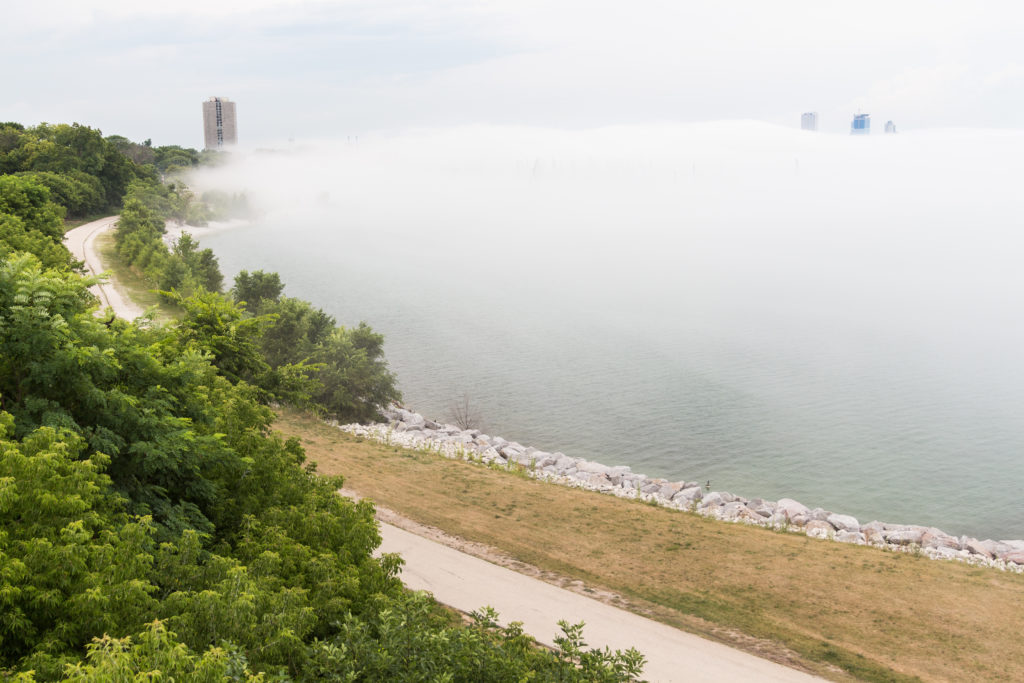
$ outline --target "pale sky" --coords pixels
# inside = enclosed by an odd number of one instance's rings
[[[37,0],[6,5],[0,25],[0,119],[25,123],[77,121],[134,139],[198,147],[202,144],[201,101],[214,94],[237,101],[240,143],[247,146],[468,124],[516,125],[576,129],[613,125],[749,119],[797,127],[801,111],[819,111],[824,131],[846,133],[852,113],[870,113],[876,132],[891,118],[900,130],[952,127],[1024,129],[1024,5],[1018,2],[767,0],[656,1],[652,0],[425,0],[176,0],[166,3],[131,0]]]

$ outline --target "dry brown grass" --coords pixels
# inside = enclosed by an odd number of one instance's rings
[[[809,668],[827,674],[832,665],[865,680],[897,680],[916,677],[936,681],[1024,680],[1024,576],[875,549],[812,539],[806,536],[714,521],[695,515],[539,482],[481,466],[361,441],[306,416],[285,411],[276,425],[283,433],[298,436],[321,473],[345,475],[347,487],[407,517],[467,539],[491,545],[524,562],[624,595],[637,609],[669,623],[752,649],[788,651]]]

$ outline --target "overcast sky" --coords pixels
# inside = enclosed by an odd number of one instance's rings
[[[1020,2],[717,0],[703,2],[636,0],[425,0],[174,0],[164,3],[129,0],[37,0],[6,4],[0,26],[0,119],[25,123],[78,121],[139,140],[151,137],[155,144],[202,145],[201,101],[214,94],[237,101],[240,144],[248,145],[472,123],[527,125],[577,129],[610,125],[742,119],[797,126],[801,111],[820,111],[823,130],[844,134],[855,111],[870,113],[877,131],[890,118],[903,130],[943,127],[1024,127],[1024,6]]]

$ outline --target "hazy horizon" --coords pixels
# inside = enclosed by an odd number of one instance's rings
[[[891,118],[900,131],[950,127],[1019,128],[1024,107],[1024,63],[1017,44],[1024,29],[1024,9],[1017,3],[994,1],[974,3],[863,0],[858,3],[736,0],[720,3],[615,2],[476,0],[412,3],[405,0],[227,0],[220,2],[139,3],[128,0],[42,0],[8,6],[0,32],[0,54],[10,66],[0,98],[0,120],[79,122],[140,141],[196,147],[202,144],[201,101],[215,95],[237,101],[239,142],[252,148],[285,139],[303,141],[389,131],[481,124],[586,129],[604,126],[752,119],[796,128],[802,111],[819,111],[823,130],[845,133],[855,112],[871,113],[877,131]]]

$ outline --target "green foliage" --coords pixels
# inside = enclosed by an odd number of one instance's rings
[[[0,176],[0,213],[15,217],[21,220],[26,230],[33,231],[59,243],[62,238],[64,210],[58,205],[52,202],[49,190],[43,185],[30,179],[13,176]]]
[[[96,210],[96,197],[91,195],[98,183],[102,198],[100,209],[118,206],[131,180],[138,178],[151,177],[152,173],[123,155],[116,145],[102,138],[101,131],[77,124],[41,124],[31,129],[3,123],[0,127],[0,174],[11,174],[21,172],[47,172],[67,176],[76,183],[55,193],[56,198],[64,199],[64,191],[72,205],[66,205],[72,215],[82,215],[79,211]]]
[[[267,317],[245,317],[244,310],[222,295],[206,291],[189,297],[171,293],[172,300],[182,308],[184,314],[176,328],[176,345],[208,354],[212,362],[224,376],[234,383],[242,381],[254,384],[270,369],[259,350],[259,341],[263,328],[271,322]]]
[[[261,337],[261,350],[266,360],[271,366],[276,367],[312,356],[320,345],[329,339],[335,329],[335,319],[304,300],[282,297],[275,299],[260,299],[258,305],[258,311],[263,315],[274,316]]]
[[[273,302],[279,299],[283,291],[284,285],[277,273],[266,273],[260,269],[250,273],[243,269],[236,275],[231,293],[235,301],[245,303],[248,311],[255,315],[260,313],[265,300]]]
[[[210,250],[200,250],[190,238],[170,249],[162,242],[163,220],[192,221],[204,225],[213,211],[195,200],[188,188],[180,183],[161,184],[157,173],[197,165],[203,157],[194,150],[178,147],[153,148],[148,141],[138,145],[121,136],[102,137],[101,131],[77,124],[44,124],[31,128],[12,123],[2,123],[0,131],[0,257],[20,251],[34,253],[46,267],[69,267],[73,261],[61,243],[64,216],[81,217],[124,205],[118,233],[118,254],[156,287],[188,293],[202,289],[218,291],[223,283],[216,258]]]
[[[162,238],[165,231],[163,215],[186,208],[176,208],[182,195],[165,187],[149,183],[138,182],[131,186],[129,195],[125,200],[115,237],[118,254],[124,261],[136,269],[158,288],[168,292],[172,290],[186,294],[203,291],[219,291],[224,283],[216,257],[210,249],[199,249],[198,243],[187,233],[183,233],[170,250]]]
[[[191,148],[185,148],[175,145],[155,147],[155,165],[157,170],[166,175],[172,175],[183,170],[200,165],[202,158],[200,153]]]
[[[517,622],[501,628],[496,611],[488,607],[471,614],[474,623],[467,627],[452,625],[435,607],[425,593],[404,595],[401,599],[381,599],[369,618],[363,620],[347,619],[337,637],[321,644],[314,654],[313,674],[334,680],[387,682],[392,681],[416,682],[515,683],[521,681],[553,681],[582,683],[636,681],[644,662],[642,655],[631,649],[625,653],[586,649],[581,637],[582,623],[571,626],[560,621],[564,635],[556,639],[561,647],[555,652],[539,649]]]
[[[232,385],[190,340],[199,339],[194,326],[185,331],[117,322],[108,326],[92,317],[86,279],[68,273],[42,272],[33,256],[25,255],[0,264],[0,399],[3,403],[0,470],[0,601],[0,668],[32,669],[48,680],[94,636],[125,637],[157,617],[167,620],[195,653],[228,639],[266,670],[296,674],[307,657],[311,639],[332,633],[331,623],[365,608],[370,595],[397,591],[394,559],[376,560],[370,554],[379,542],[371,507],[335,495],[341,481],[317,477],[305,467],[299,445],[268,436],[272,413],[255,401],[255,391],[244,382]],[[234,323],[251,324],[228,311]]]
[[[375,333],[364,322],[353,328],[335,327],[336,319],[306,301],[282,296],[283,285],[277,273],[241,271],[236,278],[232,291],[236,300],[246,302],[247,308],[266,321],[259,339],[259,351],[270,368],[280,376],[296,368],[308,369],[309,376],[313,381],[297,393],[319,409],[341,420],[368,421],[378,418],[380,407],[401,399],[393,375],[388,368],[383,354],[383,336]],[[264,382],[264,388],[282,398],[287,398]]]
[[[137,201],[160,218],[184,221],[193,195],[183,186],[179,188],[174,185],[168,185],[149,179],[144,180],[136,180],[129,184],[125,196],[125,202],[130,200]]]
[[[183,233],[175,243],[171,253],[183,264],[187,274],[193,279],[193,286],[185,289],[200,289],[211,292],[219,292],[223,285],[223,277],[220,271],[218,260],[210,249],[199,249],[199,244],[193,239],[189,233]]]
[[[139,166],[144,166],[155,163],[156,153],[149,145],[136,143],[131,141],[124,137],[119,135],[106,136],[106,141],[126,157]]]
[[[220,400],[232,387],[196,352],[181,352],[170,363],[159,355],[161,341],[169,336],[165,330],[146,330],[117,321],[108,327],[89,313],[93,299],[87,290],[90,280],[40,270],[33,257],[25,255],[0,265],[0,404],[17,418],[19,436],[44,425],[81,434],[91,449],[111,456],[113,485],[129,497],[134,513],[151,514],[166,527],[211,529],[208,513],[219,492],[212,474],[227,466],[228,454],[208,412],[212,401]]]
[[[0,601],[0,662],[25,661],[29,667],[53,673],[67,652],[81,648],[94,634],[138,627],[155,612],[154,587],[146,578],[150,570],[153,526],[148,517],[132,521],[122,512],[123,501],[107,493],[111,480],[102,473],[110,459],[98,453],[83,459],[84,440],[66,432],[62,437],[52,428],[40,428],[19,442],[0,439]],[[4,433],[13,431],[14,420],[8,413],[0,413]]]
[[[101,212],[106,204],[103,188],[98,178],[81,171],[73,170],[63,173],[44,171],[19,172],[15,175],[29,178],[49,189],[52,201],[66,208],[68,217],[82,217]]]
[[[193,654],[161,621],[155,620],[133,642],[131,637],[119,639],[105,635],[89,645],[85,662],[80,662],[66,669],[62,680],[102,683],[165,679],[193,681],[197,683],[219,683],[223,681],[243,681],[255,683],[265,680],[263,674],[253,674],[243,653],[237,650],[211,646],[200,656]]]
[[[355,328],[337,328],[324,342],[317,346],[310,359],[313,363],[322,364],[322,368],[315,376],[324,388],[313,394],[313,401],[340,419],[363,422],[379,419],[379,408],[401,398],[395,384],[395,378],[388,368],[383,353],[383,336],[373,332],[369,326],[362,322]]]
[[[254,317],[245,315],[244,304],[236,304],[223,295],[203,292],[188,297],[172,292],[165,295],[183,310],[183,315],[176,329],[177,343],[209,355],[213,364],[233,383],[245,382],[259,388],[259,394],[264,401],[274,399],[283,400],[298,406],[306,406],[310,403],[312,394],[320,388],[312,377],[318,369],[301,359],[274,365],[268,363],[261,345],[268,328],[274,326],[276,315],[265,315]]]
[[[64,208],[50,201],[50,191],[32,178],[12,176],[0,176],[0,258],[19,252],[33,253],[48,268],[69,268],[72,263],[71,255],[62,244]]]
[[[201,195],[202,202],[209,210],[212,219],[244,218],[250,216],[252,212],[246,195],[242,193],[229,194],[218,190],[208,190]]]

